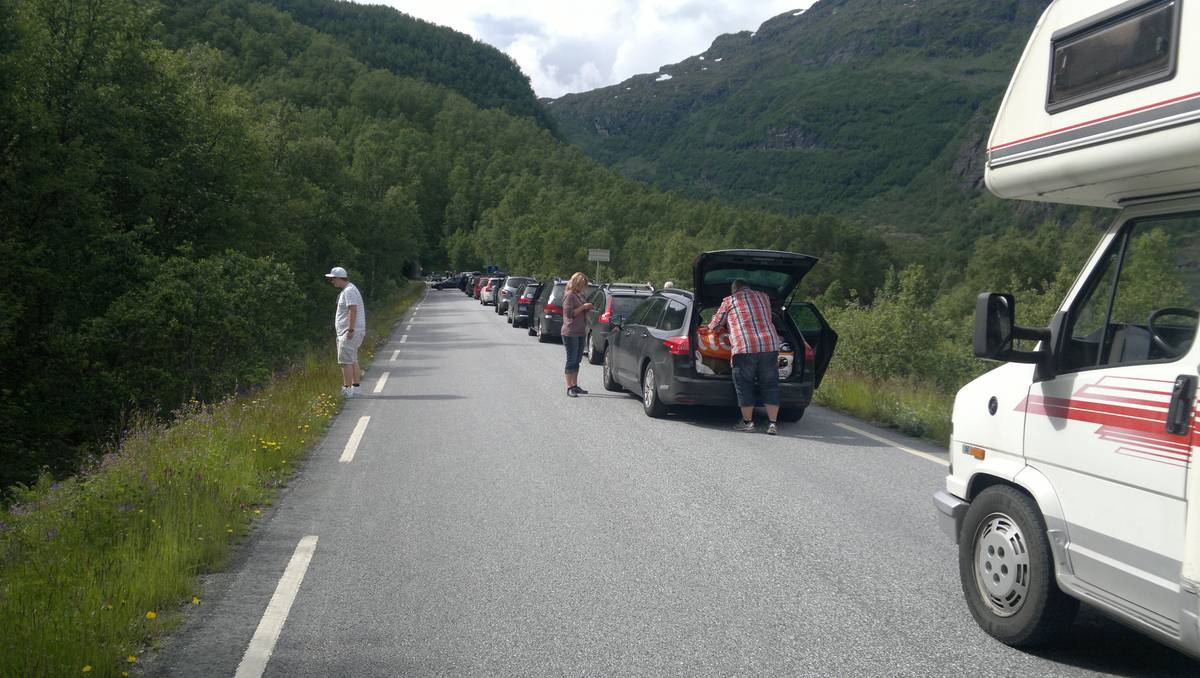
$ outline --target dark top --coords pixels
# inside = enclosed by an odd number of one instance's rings
[[[586,301],[581,293],[567,292],[563,302],[563,322],[560,336],[586,336],[586,313],[578,310]]]

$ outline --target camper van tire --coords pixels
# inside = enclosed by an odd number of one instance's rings
[[[983,490],[971,504],[964,519],[959,541],[959,565],[962,587],[972,615],[987,633],[1007,645],[1018,647],[1033,647],[1045,644],[1066,632],[1072,623],[1078,609],[1078,601],[1061,592],[1055,581],[1055,570],[1045,522],[1032,498],[1015,488],[1005,485],[994,485]]]

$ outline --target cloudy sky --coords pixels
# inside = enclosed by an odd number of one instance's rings
[[[636,74],[656,72],[660,66],[703,52],[719,34],[756,29],[762,22],[781,13],[811,6],[815,0],[755,0],[743,3],[726,0],[553,0],[358,0],[377,4],[387,4],[417,18],[448,26],[490,44],[509,54],[529,77],[537,95],[551,98],[613,84]]]

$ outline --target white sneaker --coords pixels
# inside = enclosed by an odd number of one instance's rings
[[[344,386],[341,390],[343,397],[348,398],[353,397],[354,393],[353,392],[353,388],[348,386]]]
[[[353,386],[352,389],[352,395],[355,396],[360,396],[361,394],[361,387],[359,386]]]

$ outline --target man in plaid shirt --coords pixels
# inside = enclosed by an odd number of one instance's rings
[[[756,394],[761,397],[769,418],[767,434],[776,435],[780,396],[778,373],[778,353],[781,342],[772,321],[770,298],[764,293],[753,289],[742,279],[733,281],[731,295],[725,298],[708,326],[709,330],[715,332],[724,327],[728,327],[732,350],[731,360],[734,385],[742,417],[734,429],[744,432],[754,432],[753,410],[757,401]]]

